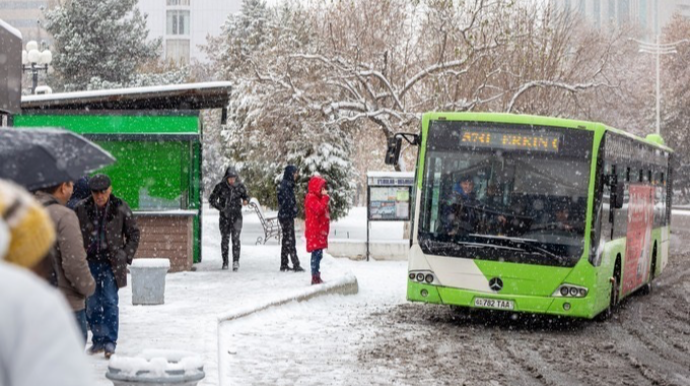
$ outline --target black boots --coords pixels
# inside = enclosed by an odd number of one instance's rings
[[[227,270],[228,268],[228,262],[223,262],[222,266],[222,270]]]

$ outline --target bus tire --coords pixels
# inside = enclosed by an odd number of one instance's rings
[[[620,256],[618,256],[615,264],[613,274],[611,278],[610,277],[611,287],[609,305],[599,316],[601,321],[609,319],[613,314],[620,300],[620,289],[621,267]]]

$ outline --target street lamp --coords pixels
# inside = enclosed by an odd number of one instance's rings
[[[22,55],[22,67],[23,71],[30,71],[32,75],[32,79],[33,83],[32,88],[32,94],[35,94],[38,81],[38,71],[48,71],[48,66],[52,60],[52,54],[50,50],[38,51],[38,42],[31,40],[26,45],[26,50],[23,50]]]
[[[673,54],[677,53],[676,46],[682,43],[690,42],[688,39],[684,39],[671,43],[659,44],[659,36],[657,33],[656,38],[656,43],[645,42],[634,39],[633,40],[639,44],[639,52],[652,54],[656,55],[656,134],[660,134],[660,101],[661,97],[660,92],[660,55]]]

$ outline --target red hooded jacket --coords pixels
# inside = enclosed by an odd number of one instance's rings
[[[328,207],[329,197],[321,194],[322,189],[326,186],[326,181],[322,178],[318,176],[313,176],[308,183],[308,191],[305,197],[305,231],[307,252],[328,248],[328,240],[330,216]]]

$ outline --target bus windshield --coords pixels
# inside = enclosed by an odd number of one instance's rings
[[[429,127],[424,164],[422,198],[418,239],[423,252],[436,255],[562,266],[574,266],[583,253],[586,210],[589,185],[593,133],[583,130],[517,125],[483,124],[448,121],[432,121]]]

